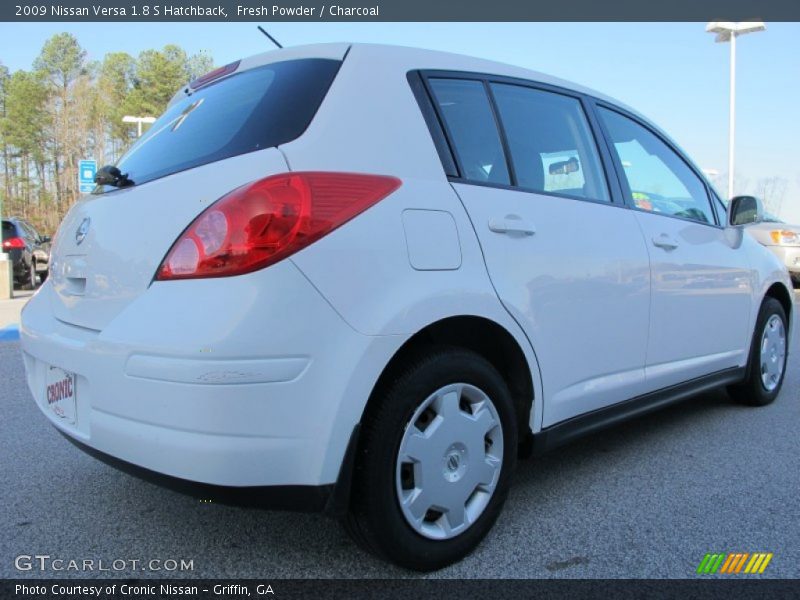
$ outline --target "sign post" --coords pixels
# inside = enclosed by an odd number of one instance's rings
[[[2,246],[2,212],[4,197],[2,192],[0,192],[0,300],[13,298],[13,266]]]
[[[78,181],[81,194],[91,193],[95,186],[94,180],[97,170],[97,164],[95,160],[81,160],[79,163]]]

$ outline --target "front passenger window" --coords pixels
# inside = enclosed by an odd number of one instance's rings
[[[629,185],[632,203],[639,209],[711,224],[715,223],[711,207],[704,183],[674,151],[657,136],[641,125],[617,112],[600,107],[599,112],[610,136]]]

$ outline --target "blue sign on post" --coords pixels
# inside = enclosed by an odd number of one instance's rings
[[[83,193],[90,193],[95,187],[94,179],[97,171],[97,164],[95,160],[81,160],[79,163],[79,172],[78,177],[80,192]]]

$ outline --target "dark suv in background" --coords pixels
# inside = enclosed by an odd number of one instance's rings
[[[13,264],[13,270],[14,282],[16,286],[34,289],[47,278],[48,272],[50,249],[50,238],[39,234],[29,222],[14,217],[2,220],[2,251],[8,254]]]

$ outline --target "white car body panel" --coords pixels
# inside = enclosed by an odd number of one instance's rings
[[[622,207],[449,182],[406,74],[415,69],[465,70],[529,79],[603,97],[577,85],[526,70],[463,56],[373,45],[329,44],[274,51],[242,60],[236,72],[275,61],[312,57],[345,59],[308,130],[291,142],[198,167],[137,186],[79,201],[65,217],[52,250],[51,276],[22,312],[21,336],[29,387],[39,407],[62,432],[101,452],[156,472],[193,481],[231,486],[330,485],[338,480],[350,437],[382,372],[405,343],[427,326],[451,317],[476,316],[502,327],[517,344],[529,368],[533,395],[528,425],[532,433],[593,410],[746,361],[758,307],[771,285],[790,286],[788,275],[777,259],[738,229],[706,228],[667,218],[654,224],[647,215]],[[229,278],[153,281],[156,270],[173,243],[198,214],[223,195],[248,182],[285,171],[332,171],[397,176],[402,187],[348,222],[292,256],[262,270]],[[45,396],[46,370],[52,365],[77,375],[77,423],[65,425],[48,411]],[[536,225],[536,234],[523,240],[488,232],[488,219],[519,213]],[[654,252],[648,238],[664,229],[685,241],[683,252],[667,259]],[[86,217],[92,219],[89,235],[78,245],[75,232]],[[691,311],[687,321],[675,321],[675,307]],[[695,340],[696,327],[715,334]]]
[[[190,222],[207,207],[226,193],[246,183],[270,174],[285,172],[287,167],[282,155],[274,147],[183,171],[148,183],[97,196],[87,195],[71,208],[60,226],[52,252],[50,279],[55,292],[50,302],[56,318],[68,323],[98,331],[103,330],[133,300],[148,289],[157,268],[169,248]],[[77,227],[87,218],[91,220],[89,233],[79,245],[76,238]]]
[[[747,346],[749,348],[759,308],[759,301],[764,298],[770,288],[775,285],[782,285],[788,290],[793,291],[792,281],[788,271],[780,259],[750,236],[746,234],[746,228],[737,227],[729,229],[729,234],[739,241],[750,263],[753,280],[753,302],[751,306],[750,325]],[[794,328],[796,327],[795,318],[797,314],[797,307],[793,303],[790,316],[789,329],[787,333],[787,339],[792,339]],[[790,346],[787,352],[791,353],[794,349]]]
[[[543,375],[543,393],[546,400],[543,427],[648,391],[645,379],[645,360],[650,303],[649,258],[632,211],[606,204],[463,184],[454,184],[471,217],[497,293],[506,307],[526,332],[537,353]],[[499,234],[489,229],[489,221],[515,216],[535,229],[534,235]]]
[[[289,260],[272,268],[227,280],[222,287],[212,279],[154,283],[100,333],[65,324],[54,317],[49,305],[56,290],[47,284],[25,308],[22,327],[28,384],[38,404],[57,427],[98,450],[155,471],[195,481],[234,486],[280,485],[313,485],[335,481],[353,424],[359,420],[363,404],[384,366],[403,341],[397,336],[363,336],[345,324]],[[53,364],[77,375],[78,420],[75,426],[65,426],[45,409],[45,368]],[[319,330],[328,332],[327,341],[316,340]],[[326,399],[349,399],[353,402],[319,401]]]
[[[525,354],[531,370],[536,398],[542,393],[538,365],[531,346],[520,327],[503,307],[494,291],[483,261],[481,250],[464,209],[448,182],[442,178],[439,183],[404,179],[400,189],[344,226],[293,256],[292,260],[349,325],[364,335],[395,335],[407,339],[429,325],[453,316],[481,316],[500,325],[513,336]],[[416,270],[410,262],[402,215],[409,210],[433,210],[444,210],[455,222],[460,243],[461,263],[458,269]],[[541,403],[534,403],[530,424],[533,431],[538,431],[541,425]],[[288,153],[288,161],[293,165],[293,155]]]
[[[652,300],[647,355],[647,377],[654,389],[664,388],[711,372],[742,365],[746,362],[749,351],[747,342],[752,326],[742,315],[749,315],[753,304],[753,273],[746,253],[742,252],[736,236],[731,240],[723,228],[643,211],[634,211],[648,245],[651,261]],[[673,250],[657,246],[654,240],[664,236],[678,245]]]

